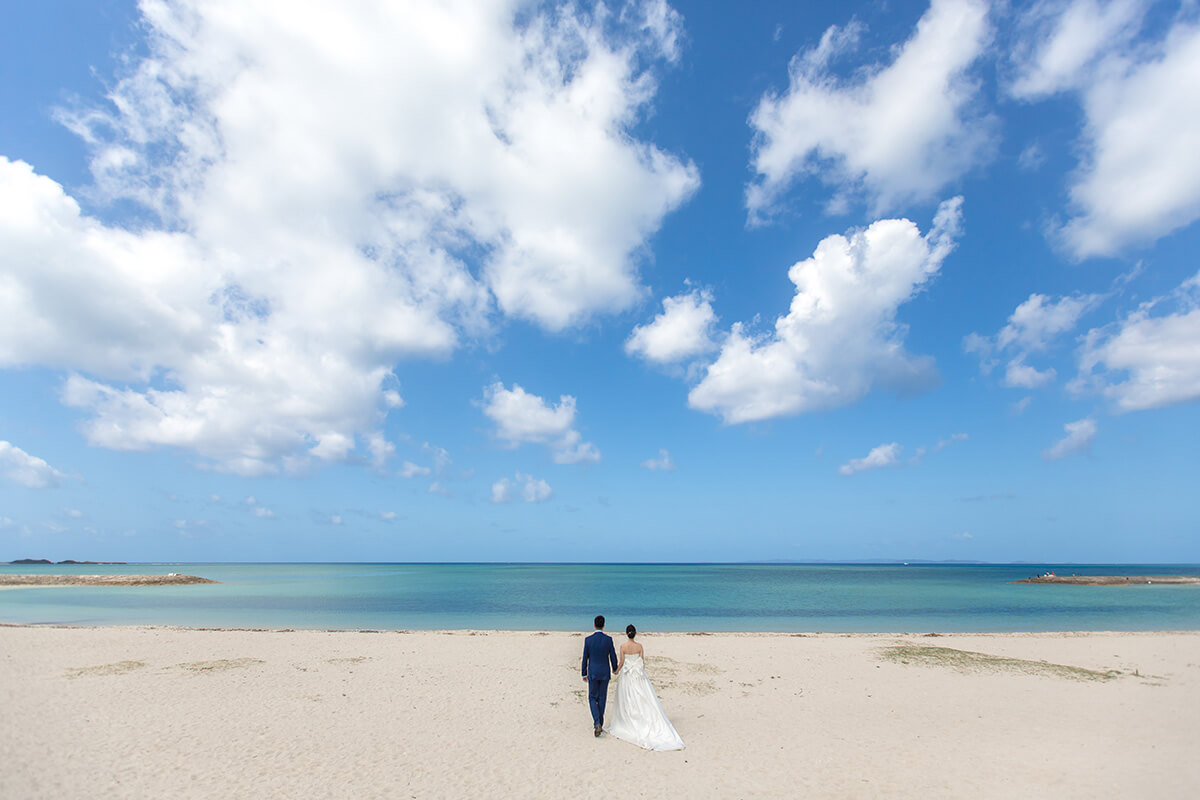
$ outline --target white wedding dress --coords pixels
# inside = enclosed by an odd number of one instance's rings
[[[642,656],[637,654],[627,654],[617,679],[615,693],[610,702],[606,729],[611,735],[650,750],[678,750],[684,748],[684,743],[667,717],[646,674]]]

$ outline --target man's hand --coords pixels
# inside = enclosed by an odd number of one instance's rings
[[[582,679],[583,682],[587,683],[588,681],[588,680],[587,676],[583,676]]]

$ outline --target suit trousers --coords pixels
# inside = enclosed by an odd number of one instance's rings
[[[588,678],[588,700],[594,723],[598,725],[603,725],[609,681],[608,679],[600,680]]]

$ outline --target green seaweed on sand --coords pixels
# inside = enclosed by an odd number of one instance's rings
[[[1121,677],[1123,673],[1116,670],[1101,671],[1043,661],[1035,661],[938,646],[906,644],[881,647],[880,654],[883,659],[894,663],[949,667],[962,672],[1013,672],[1022,674],[1061,678],[1078,681],[1105,682]]]
[[[128,660],[118,662],[87,667],[66,669],[64,673],[65,678],[73,679],[86,676],[117,675],[127,673],[147,666],[145,662],[139,661]]]
[[[174,665],[168,669],[180,669],[197,673],[219,672],[235,669],[246,668],[252,665],[266,663],[262,660],[255,658],[238,658],[236,659],[223,659],[208,661],[182,663]]]

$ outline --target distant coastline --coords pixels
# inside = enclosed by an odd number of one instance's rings
[[[214,584],[220,582],[202,577],[172,573],[166,575],[104,575],[0,574],[0,586],[65,586],[69,585],[114,586],[174,585],[193,584]]]
[[[89,560],[81,561],[70,559],[56,562],[46,559],[18,559],[13,561],[5,562],[9,565],[112,565],[125,565],[129,562],[119,561],[91,561]]]

